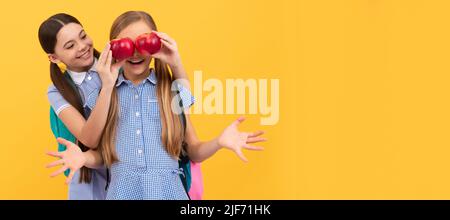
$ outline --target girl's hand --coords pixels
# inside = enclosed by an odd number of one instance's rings
[[[122,66],[126,60],[123,60],[113,64],[112,63],[113,58],[112,57],[112,52],[110,49],[110,44],[108,43],[105,47],[100,56],[97,62],[96,69],[99,74],[100,77],[102,82],[102,87],[106,86],[112,88],[115,84],[118,77],[119,71]]]
[[[224,130],[220,136],[219,135],[218,142],[219,146],[229,149],[235,152],[239,158],[245,162],[249,162],[248,161],[242,152],[242,148],[250,150],[263,150],[263,147],[253,146],[249,145],[249,143],[255,143],[264,141],[268,140],[266,138],[258,137],[264,133],[263,131],[259,131],[252,133],[240,132],[238,129],[238,125],[246,119],[244,117],[240,117]]]
[[[69,184],[75,173],[75,172],[85,165],[86,159],[83,153],[79,147],[75,144],[62,138],[57,138],[58,143],[62,144],[66,146],[66,150],[62,152],[46,152],[50,156],[60,158],[60,159],[51,163],[46,166],[48,168],[54,167],[62,164],[62,167],[50,175],[52,178],[64,172],[65,170],[70,169],[70,173],[66,180],[65,184]]]
[[[153,31],[157,36],[161,38],[162,47],[161,50],[151,56],[158,59],[168,64],[171,68],[178,68],[181,64],[181,59],[179,55],[177,44],[174,40],[165,33],[154,31]]]

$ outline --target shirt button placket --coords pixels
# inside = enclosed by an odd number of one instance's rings
[[[145,167],[145,159],[143,149],[143,144],[142,129],[141,130],[142,123],[139,116],[140,116],[140,109],[141,105],[139,92],[137,88],[134,88],[134,98],[135,104],[134,102],[135,110],[135,116],[132,120],[135,122],[136,128],[135,133],[136,143],[138,143],[137,152],[137,156],[138,166],[143,167]]]

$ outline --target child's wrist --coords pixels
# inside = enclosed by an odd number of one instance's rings
[[[183,70],[183,66],[180,58],[179,57],[175,59],[174,63],[170,64],[169,65],[169,66],[172,70],[174,72],[179,72]]]
[[[87,163],[89,157],[88,152],[89,151],[84,151],[86,152],[82,152],[83,164],[81,165],[85,166]]]
[[[215,145],[216,151],[217,151],[223,148],[223,147],[220,143],[219,138],[221,137],[215,137],[217,138],[213,139],[214,147]]]
[[[101,91],[110,93],[110,91],[111,93],[114,87],[114,83],[110,83],[108,84],[103,84],[101,90]]]

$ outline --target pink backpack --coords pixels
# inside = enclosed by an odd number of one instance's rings
[[[197,163],[190,161],[191,175],[191,186],[188,193],[191,200],[202,200],[203,192],[203,180],[201,170],[201,163]]]

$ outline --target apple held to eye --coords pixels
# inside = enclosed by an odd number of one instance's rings
[[[154,33],[146,33],[146,34],[139,35],[133,43],[133,39],[127,38],[115,39],[110,42],[113,59],[121,60],[133,57],[135,48],[140,54],[146,56],[152,55],[156,53],[160,50],[162,46],[161,39]]]
[[[118,60],[121,60],[126,59],[133,56],[135,48],[133,40],[132,40],[129,38],[124,38],[120,39],[113,40],[110,42],[111,48],[110,46],[112,53],[112,57]]]
[[[160,50],[162,45],[160,37],[159,37],[154,33],[147,33],[141,35],[136,38],[135,45],[137,51],[141,54],[145,56],[152,55],[156,53]]]

